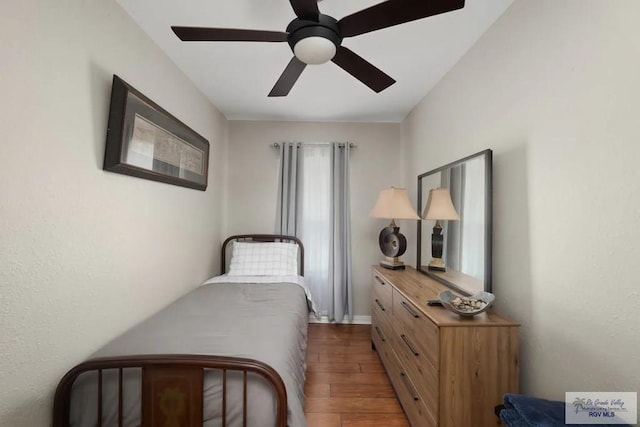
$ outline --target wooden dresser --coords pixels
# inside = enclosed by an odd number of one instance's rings
[[[372,342],[380,357],[405,412],[413,427],[471,427],[494,426],[500,424],[494,412],[494,406],[501,404],[505,393],[517,393],[519,386],[518,324],[503,317],[491,310],[472,318],[462,318],[442,307],[427,305],[427,300],[436,298],[445,286],[410,267],[405,270],[390,270],[374,265],[372,280]]]

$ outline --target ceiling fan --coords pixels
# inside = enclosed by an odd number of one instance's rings
[[[261,42],[288,42],[294,55],[268,96],[273,97],[286,96],[308,64],[322,64],[330,60],[377,93],[394,84],[395,80],[349,49],[341,45],[343,38],[350,37],[439,14],[463,8],[466,0],[389,0],[352,14],[339,20],[327,15],[321,14],[316,0],[289,0],[296,16],[288,25],[285,32],[256,30],[196,27],[171,26],[174,33],[183,41],[238,41]]]

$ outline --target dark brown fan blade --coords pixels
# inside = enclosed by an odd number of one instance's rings
[[[269,94],[268,97],[282,97],[288,95],[288,94],[305,68],[307,64],[302,62],[294,56],[281,75]]]
[[[217,28],[197,27],[191,27],[171,26],[174,33],[183,41],[243,41],[266,42],[282,42],[287,41],[288,34],[284,32],[255,30]]]
[[[373,90],[378,93],[395,83],[395,80],[349,49],[340,45],[332,61]]]
[[[435,15],[444,13],[463,8],[465,3],[465,0],[389,0],[387,1],[355,13],[341,19],[338,23],[340,29],[343,37],[350,37],[377,30]]]
[[[297,17],[301,19],[308,20],[318,21],[319,11],[317,3],[317,0],[290,0],[291,5]]]

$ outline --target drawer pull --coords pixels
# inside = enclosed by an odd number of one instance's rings
[[[378,299],[375,299],[375,301],[382,311],[386,311],[386,310],[383,306]]]
[[[382,341],[382,342],[386,342],[386,340],[379,327],[377,326],[376,325],[375,329],[377,333]]]
[[[403,302],[402,300],[401,305],[411,316],[415,318],[419,318],[420,317],[404,300]]]
[[[401,374],[402,381],[404,382],[405,386],[409,391],[412,396],[414,401],[418,401],[420,399],[419,398],[413,389],[413,388],[409,382],[408,383],[408,379],[405,373],[401,372],[400,374]]]
[[[386,283],[381,279],[377,276],[375,276],[375,279],[382,285],[386,285]]]
[[[401,334],[401,338],[405,344],[409,349],[416,357],[420,355],[419,354],[413,347],[406,336],[407,335]]]

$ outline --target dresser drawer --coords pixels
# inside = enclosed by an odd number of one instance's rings
[[[372,313],[372,329],[371,327],[372,340],[378,349],[379,344],[386,346],[390,346],[392,342],[391,340],[392,336],[392,330],[391,326],[388,322],[379,312],[374,309]]]
[[[393,348],[404,370],[412,380],[417,392],[422,398],[428,411],[434,420],[438,420],[439,378],[439,372],[425,352],[416,344],[418,340],[415,336],[411,335],[404,324],[394,318],[393,327],[393,332],[390,341]]]
[[[384,301],[383,297],[378,294],[374,288],[372,299],[372,314],[377,313],[379,318],[381,322],[389,323],[387,324],[391,325],[392,313],[392,305],[388,304]]]
[[[372,327],[375,331],[375,327],[381,328],[386,337],[390,340],[393,332],[392,318],[390,314],[387,314],[392,310],[383,311],[381,307],[374,301],[372,308]],[[372,329],[372,333],[374,332]]]
[[[375,314],[372,319],[372,341],[375,346],[376,351],[387,371],[391,369],[391,364],[394,359],[391,356],[392,351],[391,346],[391,336],[387,333],[385,328],[381,325],[376,323]]]
[[[435,367],[438,368],[439,358],[439,332],[438,327],[415,306],[398,292],[394,290],[393,295],[393,318],[402,325],[402,330],[406,332],[408,336],[415,337],[416,344],[429,358]]]
[[[393,292],[392,287],[390,284],[374,271],[372,278],[372,294],[373,306],[381,310],[387,317],[390,322],[392,307],[392,296]]]
[[[391,359],[385,365],[392,383],[404,410],[410,422],[412,427],[436,427],[437,423],[433,416],[427,408],[423,398],[416,392],[416,388],[408,373],[404,369],[396,357],[395,352],[391,352],[385,356]]]

